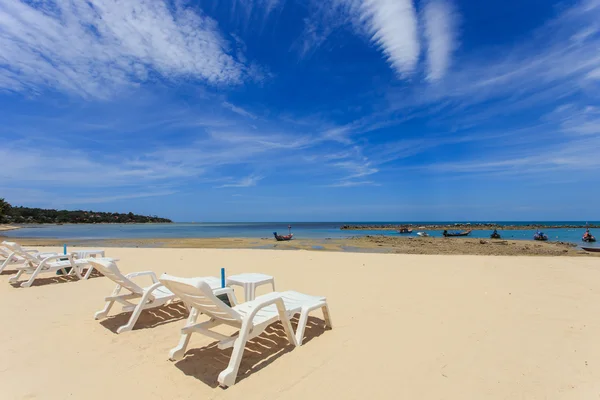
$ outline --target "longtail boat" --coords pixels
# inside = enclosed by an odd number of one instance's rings
[[[273,232],[274,236],[277,241],[288,241],[292,239],[293,238],[293,234],[291,233],[288,235],[278,235],[277,232]]]
[[[445,237],[453,237],[468,236],[471,232],[471,230],[469,230],[461,232],[449,232],[446,230],[444,230],[443,235]]]
[[[587,242],[595,242],[596,240],[596,238],[590,233],[589,229],[586,229],[586,231],[583,236],[582,239],[582,241]]]
[[[590,252],[600,252],[600,247],[582,247],[583,250]]]
[[[548,240],[548,236],[543,233],[543,232],[538,231],[533,235],[533,239],[539,241],[546,241]]]

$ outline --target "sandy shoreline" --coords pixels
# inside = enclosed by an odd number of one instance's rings
[[[0,224],[0,232],[5,231],[7,231],[19,229],[21,228],[18,226],[4,224]]]
[[[600,269],[595,258],[445,256],[286,251],[203,249],[137,249],[109,248],[106,255],[120,258],[119,266],[126,272],[149,269],[181,276],[217,275],[220,267],[226,267],[228,273],[261,272],[275,276],[278,290],[294,290],[328,297],[335,329],[323,331],[321,316],[317,313],[307,331],[308,344],[296,349],[286,346],[280,331],[275,329],[253,341],[245,352],[238,384],[226,390],[215,387],[216,375],[227,363],[231,350],[218,351],[210,338],[194,335],[185,359],[176,363],[168,361],[168,350],[176,344],[187,311],[175,305],[143,313],[137,330],[119,335],[112,332],[127,316],[116,311],[106,321],[94,321],[93,316],[115,285],[102,276],[88,281],[64,282],[53,276],[28,289],[14,288],[7,284],[8,275],[0,274],[0,319],[3,323],[0,332],[0,383],[4,399],[120,398],[177,399],[365,399],[581,399],[596,398],[600,392],[600,319]]]
[[[95,239],[83,240],[79,239],[11,238],[7,237],[2,240],[14,240],[26,246],[61,246],[65,243],[69,246],[98,247],[167,248],[192,248],[301,250],[322,251],[412,254],[453,255],[554,256],[600,256],[600,253],[587,253],[571,244],[517,240],[498,240],[463,238],[442,238],[400,237],[378,235],[376,236],[361,236],[343,239],[297,239],[287,242],[277,242],[271,238],[165,238],[143,239]]]

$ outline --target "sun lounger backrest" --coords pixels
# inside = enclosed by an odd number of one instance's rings
[[[2,255],[3,257],[7,257],[13,252],[9,250],[4,246],[4,241],[0,247],[0,255]]]
[[[41,261],[40,259],[30,253],[26,251],[18,244],[14,242],[9,242],[5,241],[3,243],[5,247],[14,252],[19,256],[34,264],[34,265],[38,265]]]
[[[215,296],[209,284],[201,279],[195,278],[180,278],[164,274],[159,279],[167,288],[188,305],[197,309],[203,313],[214,318],[225,321],[241,323],[242,319],[239,313],[238,313]]]
[[[133,293],[143,295],[143,289],[121,273],[114,261],[106,259],[95,259],[91,258],[86,260],[97,270],[105,276],[117,284],[129,290]]]

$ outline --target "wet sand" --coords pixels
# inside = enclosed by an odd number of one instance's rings
[[[286,242],[278,242],[271,238],[180,238],[132,239],[92,239],[88,240],[66,239],[47,239],[1,238],[5,240],[14,240],[26,246],[61,246],[65,243],[69,246],[86,247],[180,248],[250,249],[300,250],[348,252],[390,253],[405,254],[459,255],[554,256],[600,256],[600,253],[588,253],[570,244],[551,242],[457,238],[440,238],[402,237],[378,235],[376,236],[362,236],[344,239],[296,239]]]

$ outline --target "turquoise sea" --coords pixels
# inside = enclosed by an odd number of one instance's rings
[[[275,230],[280,234],[288,234],[288,225],[292,225],[292,231],[296,238],[344,238],[353,236],[385,234],[390,235],[399,235],[393,231],[374,231],[364,230],[358,231],[340,230],[341,226],[347,224],[402,224],[402,222],[292,222],[288,223],[272,222],[240,223],[185,223],[163,224],[96,224],[52,225],[31,225],[17,230],[5,232],[6,236],[30,238],[79,239],[113,239],[160,238],[215,238],[224,237],[263,238],[272,238],[272,234]],[[586,221],[547,221],[543,222],[535,221],[506,221],[493,223],[499,227],[502,238],[508,239],[525,240],[532,239],[535,230],[512,230],[502,231],[501,226],[506,225],[529,225],[534,224],[542,227],[546,225],[584,225]],[[542,229],[552,241],[565,241],[583,245],[581,238],[584,232],[583,228]],[[491,231],[487,230],[474,230],[469,237],[476,238],[489,238]],[[456,222],[440,221],[442,222],[410,222],[414,227],[423,224],[452,224]],[[431,236],[436,237],[441,236],[442,231],[427,231]],[[600,239],[600,229],[597,233],[592,229],[592,233]],[[594,221],[587,221],[591,224],[599,224]],[[589,247],[600,245],[593,243]],[[416,236],[416,228],[412,236]]]

